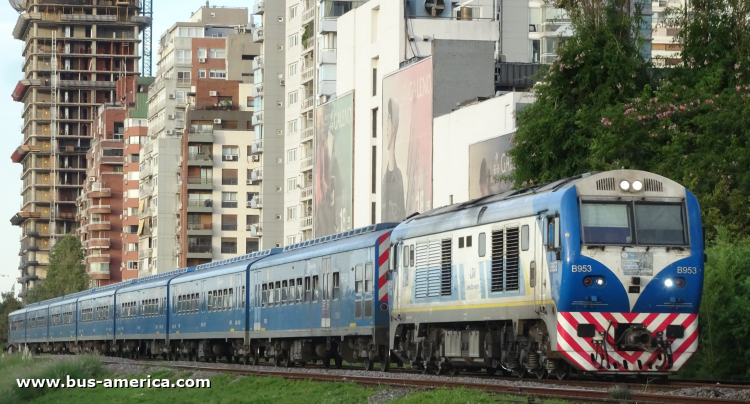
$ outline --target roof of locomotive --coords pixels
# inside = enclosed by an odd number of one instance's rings
[[[327,236],[318,238],[293,245],[285,247],[284,252],[259,262],[251,267],[251,270],[266,268],[271,266],[313,258],[318,256],[339,253],[374,246],[379,237],[395,228],[398,223],[381,223]]]

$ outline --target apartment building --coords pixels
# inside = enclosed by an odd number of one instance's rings
[[[658,0],[651,3],[653,12],[652,31],[652,61],[656,67],[662,67],[673,66],[682,63],[681,57],[682,45],[677,39],[680,29],[676,27],[671,27],[668,22],[668,9],[685,9],[689,3],[685,0]]]
[[[93,134],[91,148],[86,152],[87,166],[87,179],[77,200],[78,210],[76,218],[81,224],[76,233],[80,238],[85,250],[85,264],[93,288],[137,277],[137,238],[124,236],[137,233],[137,221],[134,227],[128,211],[135,213],[138,203],[138,151],[142,135],[145,140],[146,130],[145,119],[147,87],[152,80],[129,76],[118,80],[115,101],[100,105],[92,126]]]
[[[182,137],[180,220],[180,242],[179,253],[181,266],[193,266],[258,251],[261,247],[260,211],[259,206],[263,167],[258,154],[251,149],[255,143],[254,127],[252,123],[254,99],[247,95],[253,85],[237,80],[226,80],[207,78],[197,78],[189,94],[186,115],[187,128]],[[227,44],[227,54],[237,61],[246,60],[246,66],[233,68],[252,72],[252,60],[258,56],[260,47],[252,41],[252,36],[248,34],[230,35]],[[239,93],[243,87],[243,98]]]
[[[252,121],[254,128],[254,139],[251,149],[252,156],[256,156],[262,168],[254,173],[253,181],[257,181],[259,194],[250,205],[258,209],[259,222],[251,226],[251,231],[258,237],[261,249],[280,247],[284,245],[284,222],[286,215],[284,208],[285,187],[284,166],[284,115],[287,102],[285,95],[286,80],[285,65],[285,49],[287,45],[285,36],[286,8],[284,1],[259,1],[254,4],[253,11],[255,23],[252,32],[254,42],[260,45],[260,57],[253,59],[254,77],[254,86],[252,90],[254,109]]]
[[[158,49],[157,74],[148,94],[148,137],[140,152],[139,227],[139,276],[146,276],[179,268],[180,254],[179,226],[181,222],[179,202],[181,198],[180,178],[182,135],[186,128],[186,115],[189,99],[197,80],[208,79],[220,81],[227,79],[226,44],[228,36],[246,28],[248,23],[248,9],[242,8],[212,7],[208,5],[193,13],[188,22],[178,22],[168,29],[160,38]]]
[[[46,277],[50,248],[57,239],[75,230],[78,226],[76,219],[76,199],[86,179],[86,153],[91,146],[92,128],[98,104],[114,101],[115,83],[121,75],[135,75],[138,71],[140,29],[149,23],[149,19],[139,15],[139,2],[135,0],[100,1],[56,0],[12,1],[11,5],[20,13],[13,31],[14,38],[23,41],[23,77],[12,92],[15,101],[24,103],[22,138],[21,146],[12,155],[13,161],[23,164],[21,193],[24,201],[11,223],[22,228],[21,249],[21,298],[38,280]]]

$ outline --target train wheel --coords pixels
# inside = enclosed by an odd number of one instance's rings
[[[547,374],[546,369],[542,368],[538,368],[540,369],[536,369],[532,372],[536,375],[539,380],[542,380],[546,378]]]
[[[364,370],[369,371],[371,371],[373,368],[374,364],[372,360],[367,357],[364,359],[363,366],[364,364]]]
[[[295,364],[294,363],[290,358],[290,354],[288,353],[284,355],[283,354],[282,363],[282,367],[291,367]]]
[[[513,374],[520,378],[524,378],[526,376],[527,372],[525,368],[521,367],[513,370]]]
[[[555,371],[555,376],[556,376],[558,380],[567,380],[570,376],[571,372],[571,368],[569,364],[567,362],[561,361],[557,363],[560,365],[562,362],[562,366],[557,367]]]
[[[341,369],[343,366],[343,360],[342,358],[337,356],[334,360],[336,369]]]
[[[384,353],[381,355],[380,362],[380,368],[381,372],[388,372],[390,369],[390,351],[386,348]]]
[[[281,367],[281,358],[280,354],[276,354],[274,357],[274,365],[277,367]]]

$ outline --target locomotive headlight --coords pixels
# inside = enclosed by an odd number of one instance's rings
[[[624,191],[628,191],[630,188],[630,183],[626,180],[624,180],[620,182],[620,188]]]
[[[640,181],[637,180],[633,182],[632,187],[634,191],[641,191],[643,188],[643,183]]]
[[[670,288],[671,287],[675,284],[674,283],[672,279],[666,279],[664,283],[666,287]]]
[[[604,283],[604,279],[600,277],[596,279],[596,284],[600,286],[602,286]]]

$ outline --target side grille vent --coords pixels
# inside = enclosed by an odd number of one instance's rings
[[[651,179],[645,179],[644,186],[645,191],[650,192],[663,192],[663,186],[662,182],[657,180]]]
[[[614,191],[616,190],[615,185],[615,179],[612,177],[608,177],[610,178],[605,178],[598,180],[596,184],[598,192],[599,191]]]

